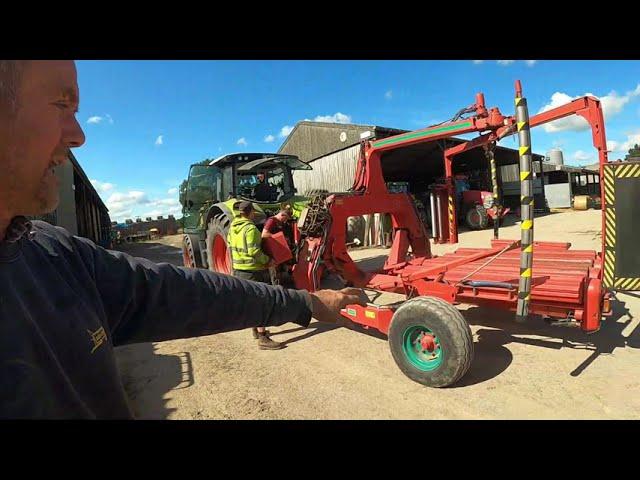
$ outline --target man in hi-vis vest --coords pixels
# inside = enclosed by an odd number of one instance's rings
[[[270,283],[269,268],[274,265],[271,259],[261,249],[261,233],[253,222],[255,211],[251,202],[243,201],[236,206],[240,213],[232,222],[229,231],[227,241],[232,254],[233,274],[238,278],[265,283]],[[263,327],[253,327],[253,337],[258,340],[259,349],[277,350],[285,346],[281,343],[273,341],[269,336],[269,332]]]

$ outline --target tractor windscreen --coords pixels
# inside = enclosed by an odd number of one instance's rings
[[[257,171],[243,171],[239,168],[237,173],[235,190],[239,196],[259,202],[275,202],[285,200],[293,195],[294,192],[290,172],[285,168],[281,166],[272,166],[272,168],[261,168]]]

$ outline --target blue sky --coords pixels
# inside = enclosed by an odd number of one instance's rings
[[[305,119],[375,125],[414,130],[451,118],[459,109],[473,103],[476,92],[484,92],[487,106],[498,106],[504,114],[513,114],[514,80],[521,79],[531,115],[585,94],[592,94],[602,99],[611,158],[623,157],[629,146],[640,142],[640,61],[513,61],[509,60],[403,61],[77,61],[81,103],[78,117],[87,137],[86,145],[74,151],[76,156],[109,208],[112,220],[172,214],[180,216],[177,187],[188,172],[189,165],[206,158],[237,151],[277,151],[289,130],[299,121]],[[531,130],[534,152],[544,153],[553,147],[560,147],[568,164],[588,164],[597,161],[590,133],[579,119],[573,118]],[[508,147],[518,147],[514,136],[499,143]]]

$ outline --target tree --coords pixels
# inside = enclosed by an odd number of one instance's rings
[[[640,145],[636,144],[635,143],[634,147],[629,149],[628,153],[625,158],[625,160],[640,159]]]

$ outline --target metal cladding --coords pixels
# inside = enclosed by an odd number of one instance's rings
[[[629,179],[640,178],[640,163],[631,163],[613,164],[604,164],[603,173],[605,211],[604,233],[605,242],[604,251],[603,286],[610,289],[625,291],[635,291],[640,290],[640,277],[625,275],[619,275],[616,271],[616,250],[621,247],[618,237],[616,211],[616,183],[620,181],[629,181]],[[623,209],[619,213],[623,217]]]
[[[532,170],[531,140],[527,102],[518,89],[515,100],[517,129],[519,144],[521,192],[521,243],[520,272],[517,307],[516,312],[516,321],[523,322],[528,318],[533,260],[533,193]]]

